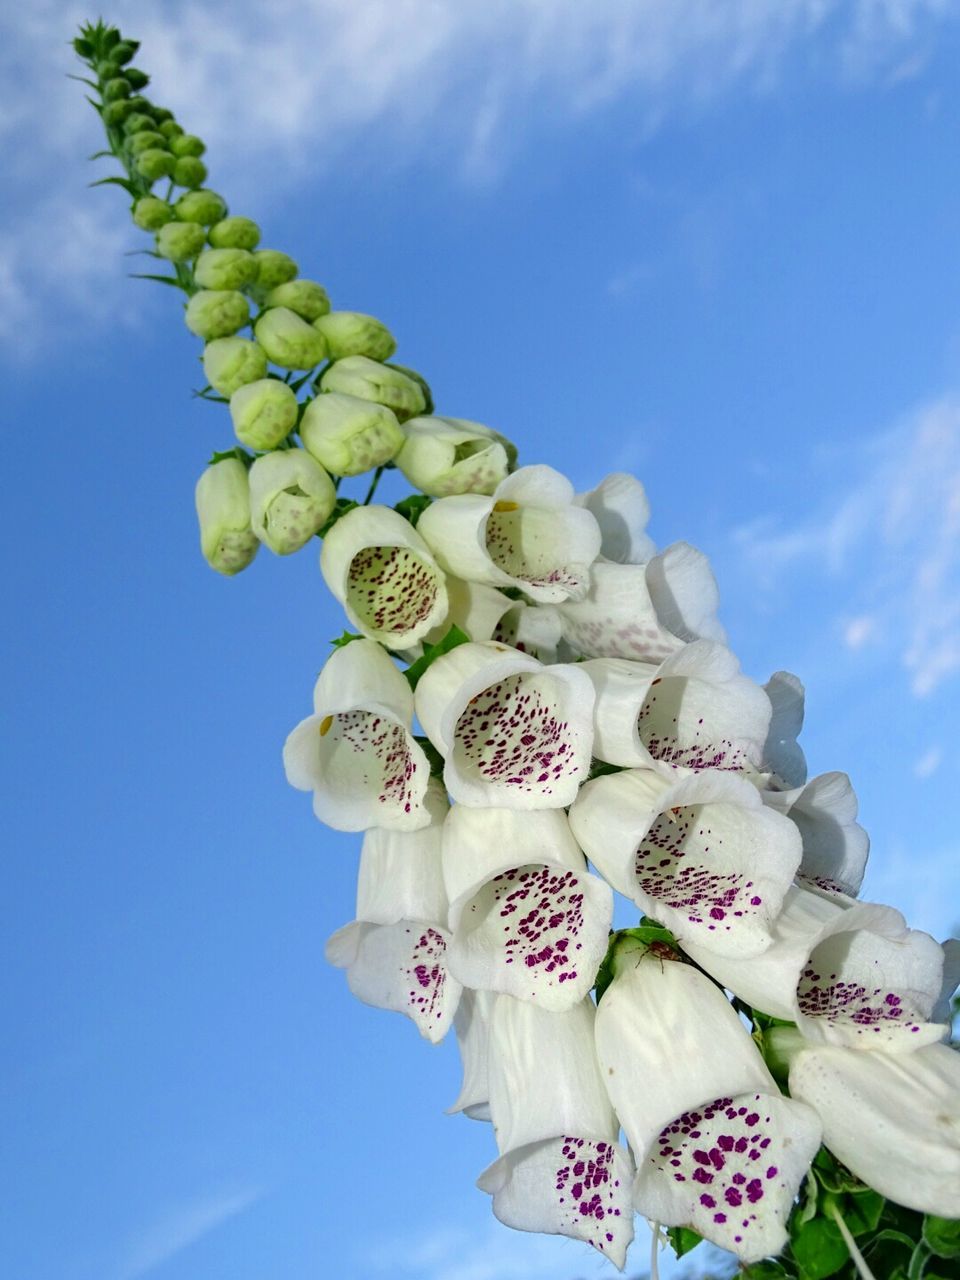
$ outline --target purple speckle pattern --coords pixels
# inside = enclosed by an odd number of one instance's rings
[[[490,879],[472,900],[466,912],[471,928],[483,927],[504,966],[518,969],[514,985],[521,985],[525,995],[533,998],[542,987],[560,987],[578,978],[578,965],[582,944],[579,937],[584,925],[584,892],[578,876],[571,870],[545,865],[525,865]]]
[[[354,788],[364,792],[375,791],[377,804],[409,815],[415,807],[413,788],[416,771],[416,762],[411,751],[412,739],[402,726],[378,714],[357,710],[328,717],[322,722],[320,730],[321,742],[326,738],[326,748],[321,757],[321,772],[323,754],[351,752],[356,756],[349,763]]]
[[[602,1253],[617,1252],[611,1246],[622,1245],[625,1229],[632,1235],[632,1214],[629,1183],[615,1144],[564,1135],[559,1141],[559,1151],[554,1181],[562,1233],[584,1240]]]
[[[638,887],[645,893],[673,909],[684,913],[687,922],[711,932],[729,933],[743,919],[757,916],[764,904],[753,880],[743,872],[720,871],[715,866],[723,851],[723,837],[709,825],[704,811],[716,806],[683,806],[672,809],[655,820],[636,851],[634,870]]]
[[[353,558],[348,570],[347,602],[362,625],[372,631],[403,636],[429,617],[436,604],[440,580],[437,570],[411,549],[395,546],[372,546],[364,549]]]
[[[727,771],[741,771],[749,765],[743,746],[724,736],[722,727],[705,724],[704,716],[681,715],[684,699],[696,697],[697,691],[705,689],[705,681],[676,677],[667,677],[654,680],[639,713],[638,728],[641,741],[654,759],[672,766],[697,770],[712,769]]]
[[[587,574],[568,565],[549,563],[548,547],[561,547],[566,539],[543,537],[533,541],[535,554],[531,552],[531,539],[523,534],[522,527],[524,514],[521,509],[499,510],[495,507],[488,517],[486,525],[486,550],[496,567],[513,578],[530,586],[556,588],[561,597],[582,591],[586,584]],[[547,513],[540,510],[537,514],[537,525],[542,523]],[[501,504],[510,508],[514,504]],[[558,513],[557,520],[563,520]]]
[[[404,971],[407,987],[407,1013],[426,1036],[435,1031],[436,1025],[446,1019],[448,1023],[453,1014],[444,998],[447,973],[445,962],[447,945],[444,936],[438,929],[427,926],[411,925],[405,930],[410,936],[411,950],[408,964]]]
[[[845,977],[837,972],[821,974],[814,960],[802,972],[797,991],[798,1008],[805,1017],[824,1020],[833,1025],[841,1024],[855,1036],[870,1039],[885,1032],[904,1033],[908,1036],[917,1034],[921,1029],[915,1012],[903,995],[881,986],[877,987],[864,983],[849,975]]]
[[[454,733],[454,748],[461,771],[473,781],[500,784],[515,794],[531,794],[546,798],[552,795],[558,784],[582,776],[586,766],[575,749],[575,735],[550,692],[551,677],[538,672],[507,677],[474,697],[458,719]]]

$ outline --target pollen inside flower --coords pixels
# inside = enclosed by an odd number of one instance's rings
[[[383,808],[410,814],[414,807],[414,785],[416,762],[411,751],[412,739],[403,726],[381,715],[361,710],[356,710],[324,717],[320,724],[320,765],[323,776],[337,790],[361,800],[373,800]]]
[[[362,626],[372,632],[388,636],[403,637],[429,621],[436,605],[440,583],[440,573],[412,549],[395,546],[366,547],[354,557],[349,567],[346,602]]]
[[[747,745],[730,736],[730,725],[738,723],[738,700],[736,692],[717,682],[708,682],[697,678],[668,676],[654,681],[639,713],[638,729],[641,740],[654,759],[678,767],[697,769],[742,770],[751,763]]]
[[[511,577],[532,587],[556,588],[555,599],[562,599],[583,589],[587,578],[586,570],[570,565],[562,513],[535,508],[520,508],[515,503],[497,502],[486,522],[486,550],[495,566]]]

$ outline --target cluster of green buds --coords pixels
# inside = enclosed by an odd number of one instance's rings
[[[338,493],[342,479],[374,472],[365,500],[369,504],[384,469],[396,467],[429,497],[471,490],[490,493],[516,462],[516,451],[496,433],[481,425],[434,417],[430,387],[416,371],[390,362],[398,344],[385,324],[366,313],[333,309],[325,287],[300,275],[297,261],[279,250],[261,247],[261,228],[249,217],[229,213],[225,198],[207,187],[204,141],[183,129],[171,111],[143,96],[149,77],[130,64],[139,46],[102,22],[83,27],[73,46],[95,78],[84,79],[97,96],[89,99],[101,115],[109,149],[96,154],[119,160],[125,173],[100,179],[128,191],[134,224],[154,237],[148,253],[161,263],[161,272],[142,276],[178,287],[186,296],[184,319],[189,330],[203,341],[202,365],[206,383],[199,396],[228,405],[236,442],[215,454],[198,484],[196,498],[203,554],[213,569],[230,576],[250,564],[262,543],[281,556],[300,549],[357,502]],[[490,455],[486,467],[475,466],[476,454]]]

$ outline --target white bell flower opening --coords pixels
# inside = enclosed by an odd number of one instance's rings
[[[341,603],[352,625],[367,637],[398,651],[410,648],[445,619],[449,607],[444,576],[427,545],[408,521],[388,506],[372,505],[355,507],[340,518],[325,537],[320,557],[321,572],[332,594]]]
[[[251,522],[254,533],[278,555],[290,554],[302,548],[324,525],[335,507],[336,493],[331,479],[315,459],[304,450],[294,448],[262,454],[254,461],[249,472]]]
[[[601,1076],[636,1157],[638,1171],[634,1186],[634,1206],[649,1219],[671,1226],[687,1226],[749,1263],[780,1251],[787,1239],[786,1223],[801,1180],[819,1146],[821,1129],[815,1113],[803,1104],[782,1097],[749,1034],[723,993],[693,967],[653,951],[624,949],[615,959],[616,975],[600,1002],[596,1020],[596,1040]]]
[[[653,767],[657,762],[684,769],[748,770],[760,764],[771,716],[771,706],[765,691],[741,673],[737,658],[725,647],[704,639],[689,644],[657,665],[620,659],[594,659],[582,665],[596,688],[594,754],[601,760],[626,767]]]
[[[633,1167],[629,1154],[616,1143],[619,1126],[601,1081],[593,1039],[594,1005],[586,999],[564,1013],[552,1013],[500,995],[491,1014],[489,1040],[489,1085],[491,1113],[501,1157],[478,1179],[478,1186],[492,1195],[494,1212],[500,1221],[517,1229],[564,1235],[587,1242],[622,1269],[633,1232],[633,1212],[629,1198]]]
[[[930,1045],[910,1054],[862,1053],[842,1048],[811,1047],[797,1054],[790,1065],[789,1080],[791,1095],[813,1107],[822,1121],[825,1143],[832,1153],[873,1189],[907,1208],[952,1219],[960,1218],[960,1053],[945,1045]]]
[[[321,672],[314,691],[314,714],[301,722],[288,736],[282,753],[288,782],[298,789],[313,792],[314,813],[322,821],[337,830],[358,831],[377,825],[399,830],[414,830],[430,823],[430,816],[423,803],[430,775],[428,759],[410,732],[414,698],[406,681],[382,648],[370,640],[357,640],[335,650]]]
[[[575,665],[544,666],[533,657],[495,643],[467,643],[459,646],[436,660],[421,677],[416,690],[416,714],[427,735],[445,758],[444,780],[451,797],[460,804],[525,809],[564,807],[572,802],[591,764],[593,691],[589,678]]]
[[[562,810],[477,809],[458,805],[451,810],[443,829],[443,875],[450,902],[449,923],[452,935],[448,958],[449,969],[466,987],[507,993],[553,1011],[565,1010],[583,999],[591,988],[606,950],[613,909],[613,894],[607,883],[589,873]]]
[[[803,839],[803,855],[797,876],[803,887],[828,893],[856,897],[861,885],[869,851],[869,836],[856,821],[859,803],[846,773],[832,772],[817,776],[805,785],[786,791],[762,791],[761,795],[765,804],[788,817],[797,825]]]
[[[602,535],[601,554],[604,559],[620,563],[645,564],[656,554],[655,544],[645,531],[650,517],[650,506],[644,487],[640,481],[628,473],[616,472],[610,474],[595,488],[576,497],[576,503],[590,511],[598,521]]]
[[[405,442],[396,459],[396,465],[411,484],[425,493],[437,498],[469,493],[491,495],[516,464],[517,452],[512,443],[489,427],[464,419],[434,416],[410,418],[403,426]]]
[[[772,942],[774,924],[800,861],[802,841],[794,824],[765,807],[754,785],[734,775],[705,771],[676,780],[650,770],[631,770],[596,778],[583,787],[569,813],[570,826],[577,841],[606,880],[655,919],[671,929],[685,948],[693,939],[702,951],[725,956],[754,957],[765,951]]]
[[[780,671],[773,674],[764,687],[773,709],[767,740],[763,752],[764,767],[772,773],[771,783],[789,789],[802,786],[807,781],[807,768],[804,753],[796,740],[802,730],[805,707],[805,689],[798,677],[789,672]]]
[[[690,641],[706,638],[724,644],[726,635],[715,617],[719,599],[716,583],[705,555],[685,543],[676,543],[644,565],[620,564],[600,559],[592,567],[587,595],[560,603],[564,637],[574,651],[588,657],[623,658],[658,663]]]
[[[549,604],[580,597],[587,591],[590,567],[599,553],[601,538],[600,527],[591,512],[573,505],[574,488],[564,476],[546,465],[523,467],[499,483],[492,495],[466,494],[440,499],[423,512],[417,528],[433,550],[440,564],[453,575],[489,585],[520,587],[531,599]]]
[[[464,989],[454,1022],[462,1069],[461,1087],[456,1100],[447,1110],[447,1114],[462,1113],[473,1120],[491,1121],[489,1098],[489,1040],[490,1020],[497,997],[495,992]]]

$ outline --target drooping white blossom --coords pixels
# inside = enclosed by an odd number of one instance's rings
[[[799,678],[788,671],[775,672],[764,687],[772,705],[772,716],[763,755],[764,765],[772,774],[772,783],[782,788],[789,789],[802,786],[807,780],[807,768],[804,753],[796,740],[802,728],[805,708],[805,689]]]
[[[461,1112],[469,1118],[484,1121],[490,1121],[489,1088],[489,1043],[490,1021],[497,994],[490,991],[464,989],[454,1022],[462,1069],[461,1087],[455,1102],[447,1109],[449,1113]]]
[[[630,564],[646,564],[655,554],[655,544],[645,531],[650,515],[650,507],[644,487],[640,481],[628,473],[615,472],[608,475],[593,489],[577,496],[575,501],[593,514],[600,525],[602,537],[601,556],[606,560]]]
[[[357,878],[356,917],[359,921],[380,924],[393,924],[403,920],[427,920],[446,925],[448,916],[448,899],[443,880],[442,859],[442,830],[450,806],[440,781],[431,777],[424,796],[423,806],[428,819],[427,825],[411,831],[372,826],[364,835]]]
[[[425,493],[438,498],[462,494],[492,494],[516,464],[517,451],[511,442],[489,427],[463,419],[435,416],[414,417],[403,425],[405,442],[396,459],[396,466],[414,486]]]
[[[845,773],[831,772],[816,777],[804,785],[784,791],[762,791],[762,798],[767,805],[790,818],[798,826],[803,842],[803,856],[797,877],[803,886],[830,894],[840,894],[855,897],[861,887],[869,850],[869,836],[857,822],[858,802],[848,777]]]

